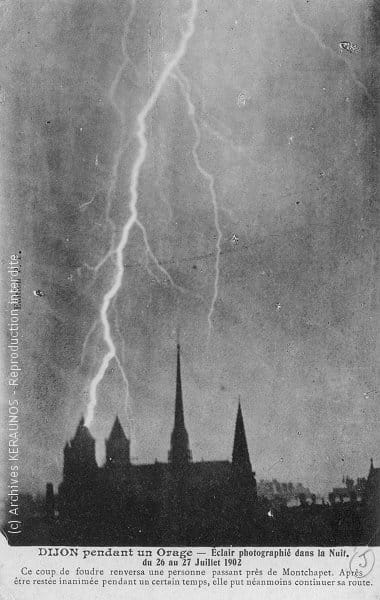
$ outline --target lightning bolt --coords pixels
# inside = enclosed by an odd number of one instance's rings
[[[113,158],[113,166],[111,174],[110,184],[108,188],[106,199],[106,222],[110,226],[112,231],[110,248],[94,267],[84,262],[84,266],[96,276],[105,263],[112,257],[115,235],[116,231],[115,224],[110,217],[112,201],[122,157],[129,145],[125,140],[125,136],[126,120],[123,112],[118,105],[116,96],[119,84],[123,73],[130,60],[126,46],[126,42],[131,24],[135,15],[136,9],[136,0],[132,0],[132,3],[124,29],[122,40],[122,49],[123,59],[110,86],[107,96],[109,102],[118,116],[120,121],[121,129],[119,144],[116,152]],[[87,334],[83,343],[80,364],[81,366],[84,360],[87,346],[92,335],[96,330],[99,324],[98,318],[96,319]],[[96,197],[95,193],[92,198],[78,207],[82,211],[92,204]],[[121,373],[123,381],[127,381],[126,375],[119,360],[115,358]],[[97,153],[95,162],[96,166],[98,162],[98,155]],[[129,387],[127,384],[127,391]]]
[[[95,320],[91,327],[86,336],[82,347],[82,351],[80,361],[80,366],[82,366],[85,358],[87,345],[88,344],[91,337],[94,333],[96,330],[98,325],[98,321],[96,320]]]
[[[196,93],[201,105],[201,118],[198,117],[198,121],[204,129],[207,129],[210,135],[218,139],[225,146],[241,157],[257,166],[250,155],[250,147],[246,145],[236,144],[233,140],[233,131],[227,124],[215,116],[210,114],[205,102],[204,95],[200,87],[196,83],[192,82],[192,88]],[[219,202],[218,208],[220,212],[224,212],[233,221],[238,221],[233,211],[228,207]],[[210,124],[211,119],[217,126]],[[183,72],[179,72],[178,75],[184,76]]]
[[[365,85],[358,79],[356,74],[349,60],[343,56],[338,54],[330,47],[325,44],[321,38],[318,32],[310,25],[302,21],[300,16],[295,7],[293,0],[290,0],[290,4],[292,9],[293,15],[297,24],[302,28],[309,32],[314,38],[321,49],[328,52],[332,56],[338,60],[343,61],[346,65],[349,71],[354,82],[365,94],[370,100],[374,101],[374,99],[370,93]]]
[[[215,306],[219,293],[220,263],[222,232],[220,227],[219,214],[219,208],[216,197],[214,177],[201,164],[198,153],[201,142],[201,135],[195,114],[195,107],[191,97],[191,87],[189,81],[178,67],[175,72],[171,73],[171,77],[177,81],[187,105],[188,113],[189,118],[192,124],[195,135],[195,141],[192,150],[193,159],[197,169],[202,176],[207,181],[213,207],[215,228],[217,233],[215,261],[215,267],[214,290],[207,318],[208,322],[208,340],[210,338],[213,325],[212,322]]]
[[[170,282],[173,287],[178,290],[182,292],[187,292],[183,287],[176,285],[169,273],[162,265],[154,254],[150,246],[146,230],[136,215],[135,223],[140,229],[142,233],[146,251],[146,256],[150,258],[153,262],[157,268]],[[147,262],[146,266],[150,274],[151,274],[148,263]]]
[[[136,11],[136,0],[132,0],[131,5],[132,3],[125,25],[121,44],[122,46],[122,50],[123,60],[118,69],[109,89],[108,97],[115,110],[118,114],[122,124],[125,125],[125,116],[123,112],[120,108],[116,100],[117,91],[123,74],[125,69],[130,62],[132,65],[127,49],[127,41],[131,24],[132,24]]]
[[[237,144],[234,143],[233,138],[233,132],[231,128],[226,125],[226,123],[212,114],[210,114],[205,101],[204,95],[199,85],[193,82],[192,83],[192,88],[197,93],[201,106],[201,113],[202,115],[201,120],[202,124],[211,134],[230,148],[235,153],[243,155],[247,158],[251,158],[247,154],[250,150],[249,146]],[[214,126],[208,121],[210,120],[214,121]]]
[[[219,130],[214,127],[204,118],[202,121],[205,128],[207,128],[213,136],[214,136],[220,141],[227,145],[236,153],[240,155],[240,154],[244,154],[247,150],[247,148],[240,145],[235,144],[232,139],[228,138],[222,134]]]
[[[118,178],[121,162],[124,155],[131,143],[131,139],[126,138],[127,128],[126,116],[120,107],[117,101],[117,93],[121,78],[127,66],[132,63],[127,50],[127,40],[131,24],[135,16],[136,10],[136,0],[134,0],[132,4],[124,30],[122,41],[122,52],[124,57],[110,86],[108,94],[108,99],[110,103],[119,117],[121,129],[120,142],[114,157],[110,185],[108,189],[106,200],[106,219],[111,228],[112,232],[110,248],[104,256],[100,259],[96,265],[91,266],[86,263],[85,265],[89,270],[97,275],[100,269],[111,259],[115,253],[114,246],[116,231],[115,224],[110,216],[112,205],[112,200]],[[159,263],[150,246],[146,229],[137,217],[136,224],[140,229],[142,233],[146,251],[146,254],[151,260],[159,271],[170,281],[171,285],[180,291],[185,292],[184,288],[176,285],[167,270]],[[81,210],[91,204],[94,198],[80,207]],[[151,274],[148,264],[146,264],[147,270]]]
[[[79,206],[79,210],[82,211],[84,210],[93,203],[96,197],[96,194],[94,194],[92,198]]]
[[[111,254],[114,260],[115,272],[114,281],[104,296],[100,310],[100,319],[103,329],[103,339],[108,349],[101,362],[99,369],[90,383],[89,390],[89,400],[86,417],[86,425],[91,426],[97,401],[97,387],[103,379],[111,361],[116,358],[116,348],[112,336],[110,324],[108,318],[108,311],[111,303],[117,294],[122,284],[124,267],[123,262],[123,253],[129,239],[129,234],[134,226],[138,225],[144,234],[145,229],[139,221],[137,206],[139,196],[138,189],[141,170],[146,160],[148,145],[146,134],[148,116],[154,107],[170,75],[179,64],[187,50],[188,44],[195,31],[195,21],[198,10],[198,0],[192,0],[190,11],[187,14],[187,26],[181,37],[177,50],[167,62],[158,79],[149,98],[137,116],[137,127],[136,136],[138,143],[137,155],[131,170],[129,193],[130,200],[129,205],[130,214],[124,226],[117,247],[112,246]],[[147,248],[147,238],[144,239]]]
[[[115,328],[118,334],[120,340],[121,346],[121,357],[123,362],[125,362],[126,358],[126,349],[124,337],[121,332],[118,315],[118,312],[115,305],[114,301],[112,306],[114,313],[114,318]]]
[[[121,43],[123,59],[109,88],[107,99],[112,106],[119,119],[121,128],[119,145],[114,156],[112,171],[106,198],[106,221],[112,230],[110,248],[106,253],[98,262],[95,266],[91,266],[86,263],[85,265],[89,270],[97,275],[99,271],[108,260],[112,257],[116,232],[115,224],[110,216],[112,206],[112,202],[122,158],[125,152],[128,148],[130,142],[126,140],[126,117],[123,111],[119,106],[117,99],[117,92],[124,70],[131,61],[127,49],[126,41],[129,33],[130,27],[135,15],[136,9],[136,0],[132,0],[132,4],[128,16],[124,29]],[[81,205],[78,209],[83,210],[91,205],[96,196],[95,194],[91,200]]]

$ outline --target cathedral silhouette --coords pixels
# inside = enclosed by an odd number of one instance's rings
[[[99,468],[95,455],[95,440],[81,418],[74,437],[64,447],[63,479],[56,494],[51,483],[47,483],[44,507],[39,509],[30,497],[25,499],[24,530],[12,543],[28,545],[167,546],[287,546],[316,545],[321,546],[379,544],[380,469],[374,467],[372,459],[368,477],[359,479],[357,485],[347,477],[347,488],[334,488],[327,502],[317,503],[315,494],[299,493],[299,505],[288,506],[285,499],[277,495],[271,499],[257,493],[255,474],[252,470],[240,401],[237,409],[231,460],[193,462],[188,433],[185,424],[181,378],[180,347],[178,343],[174,421],[167,463],[133,464],[130,458],[130,444],[117,416],[105,445],[106,455],[104,464]]]
[[[174,425],[172,432],[167,463],[133,465],[130,459],[130,445],[117,416],[106,443],[106,458],[103,466],[98,467],[95,456],[95,440],[81,419],[73,438],[64,448],[63,479],[55,499],[52,483],[47,485],[46,507],[51,519],[58,514],[59,527],[55,530],[61,544],[66,537],[67,543],[113,545],[131,544],[144,545],[220,545],[234,543],[259,543],[268,537],[269,520],[263,507],[258,504],[255,474],[252,470],[240,402],[237,413],[231,460],[193,462],[184,417],[180,357],[180,347],[178,343]]]

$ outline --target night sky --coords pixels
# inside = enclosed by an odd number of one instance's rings
[[[123,277],[106,313],[116,353],[96,391],[97,401],[90,429],[98,441],[98,461],[103,459],[103,442],[117,413],[132,438],[132,457],[135,462],[166,461],[174,415],[176,331],[181,339],[185,419],[194,460],[231,458],[236,409],[240,395],[252,465],[258,478],[300,482],[324,494],[345,475],[366,477],[371,455],[378,467],[378,396],[375,377],[374,218],[374,13],[368,0],[295,0],[177,1],[17,0],[1,4],[1,58],[0,127],[3,209],[3,277],[8,256],[22,249],[22,478],[23,490],[42,491],[46,481],[60,482],[63,445],[72,436],[81,415],[88,416],[90,386],[108,350],[99,311],[118,274],[116,249],[129,222],[130,227],[123,252]],[[136,211],[132,216],[133,175],[139,157]],[[144,149],[137,129],[144,115]],[[339,46],[344,40],[356,45],[349,50]]]

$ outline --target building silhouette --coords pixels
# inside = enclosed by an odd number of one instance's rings
[[[373,464],[373,460],[371,457],[370,465],[370,469],[366,484],[364,488],[363,499],[363,503],[365,507],[365,511],[363,521],[363,527],[365,538],[367,541],[368,545],[380,545],[380,474],[380,468],[375,468]]]
[[[238,407],[234,431],[231,426],[231,460],[194,462],[192,456],[190,439],[185,422],[181,375],[181,353],[177,344],[176,384],[173,427],[170,438],[168,461],[149,464],[133,464],[130,455],[130,443],[117,416],[105,444],[105,462],[99,468],[95,456],[95,440],[81,417],[73,438],[64,447],[63,477],[56,493],[51,483],[47,483],[45,501],[28,495],[22,496],[23,534],[8,541],[17,545],[181,546],[340,546],[379,545],[380,469],[374,467],[372,459],[368,476],[357,479],[343,478],[344,487],[335,487],[328,496],[329,502],[318,502],[317,496],[300,484],[260,481],[258,496],[255,474],[252,470],[240,401]]]
[[[176,384],[173,429],[171,435],[167,463],[133,464],[130,458],[130,444],[117,416],[108,438],[105,442],[106,456],[104,466],[98,467],[95,457],[95,440],[81,418],[74,436],[64,449],[63,479],[55,499],[50,484],[47,499],[47,510],[51,520],[55,514],[56,532],[59,543],[67,543],[118,544],[209,545],[237,543],[259,543],[270,535],[270,519],[266,516],[265,507],[258,502],[255,476],[251,466],[240,400],[237,413],[231,460],[193,462],[189,437],[185,423],[181,377],[180,348],[177,344]]]

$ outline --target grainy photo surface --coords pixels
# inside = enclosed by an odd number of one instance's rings
[[[376,309],[376,63],[378,5],[370,0],[179,0],[7,0],[0,3],[0,110],[2,241],[2,361],[3,432],[2,461],[2,534],[10,547],[243,547],[369,547],[379,545],[379,393],[375,367]],[[197,560],[211,566],[199,551]]]

